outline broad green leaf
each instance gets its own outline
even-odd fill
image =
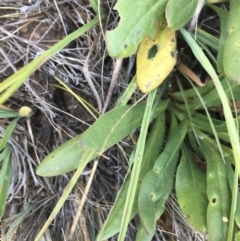
[[[106,33],[107,48],[108,52],[111,57],[120,58],[125,58],[130,56],[136,53],[139,44],[145,35],[151,36],[155,35],[156,31],[157,23],[161,22],[162,18],[163,18],[167,0],[156,0],[140,1],[136,2],[135,0],[119,0],[115,5],[114,9],[118,11],[121,19],[117,28]]]
[[[238,28],[237,32],[230,33],[225,42],[223,57],[223,64],[224,72],[228,79],[235,82],[235,83],[240,84],[240,70],[239,66],[240,58],[240,41],[239,43],[240,35],[240,31]]]
[[[3,151],[5,153],[4,155],[5,157],[3,161],[2,160],[2,165],[0,171],[0,221],[3,215],[7,198],[8,194],[9,187],[11,179],[12,170],[11,153],[11,148],[7,145]]]
[[[174,135],[170,138],[164,150],[158,158],[155,163],[153,168],[149,171],[143,180],[142,184],[140,188],[138,200],[138,207],[141,220],[146,230],[146,232],[151,233],[155,228],[156,224],[156,220],[161,214],[164,208],[165,202],[167,198],[171,192],[174,178],[174,174],[178,158],[179,150],[183,140],[187,132],[188,127],[185,120],[179,126],[176,131]],[[157,201],[162,200],[159,202]]]
[[[223,55],[225,43],[226,40],[228,35],[227,30],[228,17],[228,13],[225,10],[214,5],[209,5],[218,15],[220,19],[220,24],[221,32],[220,30],[221,35],[220,36],[218,48],[217,63],[218,72],[220,73],[224,73],[223,64]]]
[[[198,4],[198,0],[188,0],[186,3],[186,0],[177,0],[179,1],[173,0],[169,0],[167,4],[166,11],[166,16],[168,24],[168,26],[174,30],[177,30],[181,28],[188,23],[193,16]]]
[[[156,230],[154,228],[153,232],[150,233],[146,232],[146,231],[145,227],[144,227],[142,222],[141,222],[138,227],[137,233],[136,236],[136,240],[134,241],[151,241],[154,235]]]
[[[195,134],[197,134],[199,140],[200,139],[206,139],[207,142],[214,148],[215,148],[215,150],[220,152],[218,143],[217,142],[217,141],[211,138],[209,138],[209,135],[204,133],[197,129],[195,129]],[[233,152],[231,148],[223,144],[220,145],[222,146],[220,146],[223,153],[223,156],[226,157],[231,157],[233,156]]]
[[[237,20],[239,16],[240,8],[239,1],[237,0],[229,0],[230,5],[230,9],[228,21],[228,26],[227,24],[228,31],[229,33],[234,31],[238,31],[239,29],[239,22]]]
[[[59,147],[51,153],[41,162],[36,171],[37,175],[44,176],[53,176],[60,175],[67,172],[71,171],[75,169],[79,166],[81,159],[83,155],[86,150],[91,150],[95,152],[92,158],[93,159],[104,151],[124,138],[128,135],[134,130],[141,125],[142,120],[145,107],[145,104],[140,104],[133,107],[131,106],[124,106],[118,107],[108,112],[103,115],[90,127],[82,134],[75,137],[75,138],[68,141]],[[166,109],[168,104],[168,100],[162,101],[155,113],[154,118]]]
[[[227,239],[229,218],[230,214],[231,200],[230,186],[229,186],[227,173],[225,164],[218,151],[214,148],[207,142],[203,140],[200,140],[201,149],[206,159],[207,163],[207,194],[209,202],[207,210],[207,228],[209,240],[214,241],[226,241]]]
[[[230,9],[228,17],[227,29],[228,35],[225,42],[223,56],[223,62],[224,72],[228,78],[229,80],[234,81],[234,82],[239,84],[240,82],[240,70],[239,66],[240,58],[240,28],[239,17],[240,7],[239,0],[230,0]]]
[[[182,156],[180,165],[178,167],[176,178],[176,193],[178,201],[183,213],[188,220],[189,223],[192,227],[200,232],[206,232],[207,228],[207,224],[206,223],[207,219],[206,214],[207,210],[208,202],[206,191],[206,174],[198,168],[194,162],[194,159],[192,155],[190,150],[184,145],[182,145]]]
[[[144,177],[148,171],[152,168],[155,162],[161,151],[165,133],[165,113],[161,113],[155,121],[148,138],[147,139],[143,160],[142,167],[139,177],[138,186],[136,193],[132,211],[131,217],[134,217],[137,213],[137,198],[139,191],[140,186]],[[99,232],[97,238],[98,241],[105,240],[118,232],[120,228],[122,216],[128,188],[129,186],[130,176],[128,176],[117,196],[115,203],[110,212],[103,226]]]

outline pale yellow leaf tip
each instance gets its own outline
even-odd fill
[[[22,117],[27,117],[31,114],[32,110],[30,107],[26,106],[22,106],[19,110],[19,115]]]

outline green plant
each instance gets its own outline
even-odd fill
[[[8,143],[11,136],[19,119],[21,118],[23,113],[13,111],[9,110],[5,109],[7,110],[0,110],[0,117],[3,121],[7,118],[14,118],[7,127],[1,139],[0,140],[0,219],[1,221],[3,215],[8,195],[8,192],[11,179],[12,171],[12,152],[10,144]],[[29,107],[24,107],[25,109]]]
[[[159,93],[155,90],[148,95],[147,104],[140,104],[126,105],[136,87],[135,78],[124,94],[119,105],[99,118],[89,129],[64,144],[46,157],[37,168],[37,175],[50,176],[59,175],[77,169],[73,177],[45,225],[36,238],[38,241],[62,206],[88,162],[101,155],[104,151],[124,138],[141,125],[141,130],[139,138],[129,164],[129,172],[107,219],[98,235],[97,240],[104,240],[119,232],[119,240],[124,240],[128,224],[135,215],[139,212],[141,221],[138,228],[136,240],[151,240],[154,234],[157,221],[163,212],[166,200],[174,187],[182,210],[189,222],[196,230],[208,234],[210,240],[232,240],[235,235],[235,225],[239,225],[239,204],[238,178],[240,171],[240,152],[238,123],[240,118],[233,116],[232,111],[229,105],[229,100],[236,101],[239,97],[240,87],[236,84],[229,82],[227,72],[228,66],[223,59],[224,53],[219,50],[217,61],[207,48],[220,49],[229,38],[224,30],[224,26],[231,25],[232,19],[229,13],[212,6],[218,13],[221,19],[221,36],[219,41],[214,37],[202,31],[197,32],[197,43],[192,35],[182,28],[193,16],[197,7],[198,1],[193,0],[187,6],[185,1],[153,0],[140,4],[137,12],[134,1],[120,0],[114,8],[119,11],[121,18],[120,24],[115,30],[108,32],[106,36],[108,52],[114,58],[124,58],[136,53],[139,44],[146,35],[154,36],[156,32],[155,22],[162,22],[165,11],[168,24],[172,29],[179,31],[200,63],[210,76],[213,81],[200,88],[193,87],[185,90],[176,74],[179,91],[171,94],[166,98],[162,96],[166,88],[166,82]],[[207,109],[223,105],[223,113],[226,120],[219,120],[212,117]],[[201,171],[194,161],[195,155],[206,163],[207,172]],[[220,74],[216,73],[208,58],[217,63]],[[146,135],[150,122],[153,122],[152,130]],[[167,115],[171,119],[170,126],[165,120]],[[184,9],[183,13],[179,14],[180,9]],[[232,66],[236,71],[236,65]],[[234,170],[231,165],[235,166]]]

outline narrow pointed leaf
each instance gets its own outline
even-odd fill
[[[8,194],[9,187],[11,179],[12,170],[11,153],[11,148],[8,146],[7,145],[3,151],[6,154],[2,155],[4,156],[4,161],[3,159],[2,164],[0,172],[0,221],[3,215],[7,198]]]
[[[19,113],[14,111],[6,110],[0,110],[0,118],[8,118],[15,117],[19,117]]]
[[[6,129],[3,137],[0,142],[0,151],[2,151],[5,147],[14,130],[18,120],[19,120],[19,116],[18,118],[16,118],[8,125]]]
[[[224,89],[224,95],[226,95],[229,101],[230,100],[239,100],[240,98],[240,85],[237,84],[229,81],[226,77],[221,80],[221,84]],[[203,96],[205,105],[208,107],[215,107],[221,105],[221,98],[219,97],[218,90],[215,88],[207,94]],[[191,110],[202,109],[203,109],[203,106],[200,99],[196,96],[195,98],[189,98],[189,107]],[[181,108],[181,106],[178,108],[183,110],[186,108],[184,103]]]

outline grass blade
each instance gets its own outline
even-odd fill
[[[94,153],[93,151],[86,151],[84,154],[82,163],[81,163],[70,181],[65,188],[60,199],[59,200],[51,214],[38,234],[35,238],[34,241],[39,241],[40,239],[44,234],[53,220],[56,216],[62,207],[69,196],[72,190],[79,178],[79,177],[83,171],[89,161],[91,160]]]
[[[161,113],[155,121],[150,133],[147,139],[145,150],[143,158],[142,168],[139,177],[138,185],[136,193],[132,211],[131,218],[137,214],[137,197],[139,192],[140,184],[146,174],[153,166],[155,161],[159,155],[161,151],[165,133],[165,113]],[[128,176],[117,196],[115,203],[110,212],[103,226],[99,232],[97,239],[98,241],[107,239],[108,238],[119,232],[122,216],[123,211],[128,189],[129,188],[130,176]]]
[[[4,92],[0,95],[0,104],[2,104],[25,82],[27,78],[50,58],[62,49],[72,41],[74,40],[96,25],[99,21],[99,20],[98,16],[88,23],[74,32],[69,35],[62,40],[57,43],[50,48],[41,55],[33,60],[33,61],[5,80],[1,83],[0,84],[0,92]]]
[[[3,151],[4,155],[2,156],[3,158],[2,164],[0,172],[0,220],[1,220],[3,215],[7,198],[8,194],[9,187],[11,179],[12,170],[11,155],[11,150],[10,146],[7,145],[4,149]]]
[[[237,174],[240,176],[240,147],[238,131],[237,130],[232,113],[228,102],[228,99],[225,93],[224,89],[219,80],[217,75],[208,59],[206,57],[201,49],[195,42],[190,35],[185,29],[180,30],[184,38],[191,48],[194,54],[211,77],[215,85],[222,103],[224,115],[226,120],[227,127],[229,136],[230,136],[231,145],[233,150],[233,155]],[[237,195],[236,192],[238,184],[237,179],[236,179],[233,185],[233,191],[232,196],[236,199]],[[230,220],[235,218],[232,215],[235,213],[237,200],[234,200],[232,203],[236,205],[230,207],[232,208]],[[234,228],[235,227],[231,226],[230,225],[229,232],[233,234]]]
[[[130,222],[131,214],[132,206],[133,208],[134,198],[136,193],[139,176],[142,164],[144,148],[145,148],[145,144],[147,133],[147,132],[151,117],[151,113],[156,93],[157,90],[155,90],[149,93],[145,111],[142,123],[142,126],[139,138],[136,149],[133,165],[130,181],[129,187],[127,195],[123,213],[119,236],[118,240],[120,241],[124,241],[126,232],[127,231],[128,223]]]
[[[10,123],[6,129],[3,137],[0,142],[0,151],[2,151],[5,147],[14,130],[18,120],[19,120],[19,116],[18,118],[16,118]]]

